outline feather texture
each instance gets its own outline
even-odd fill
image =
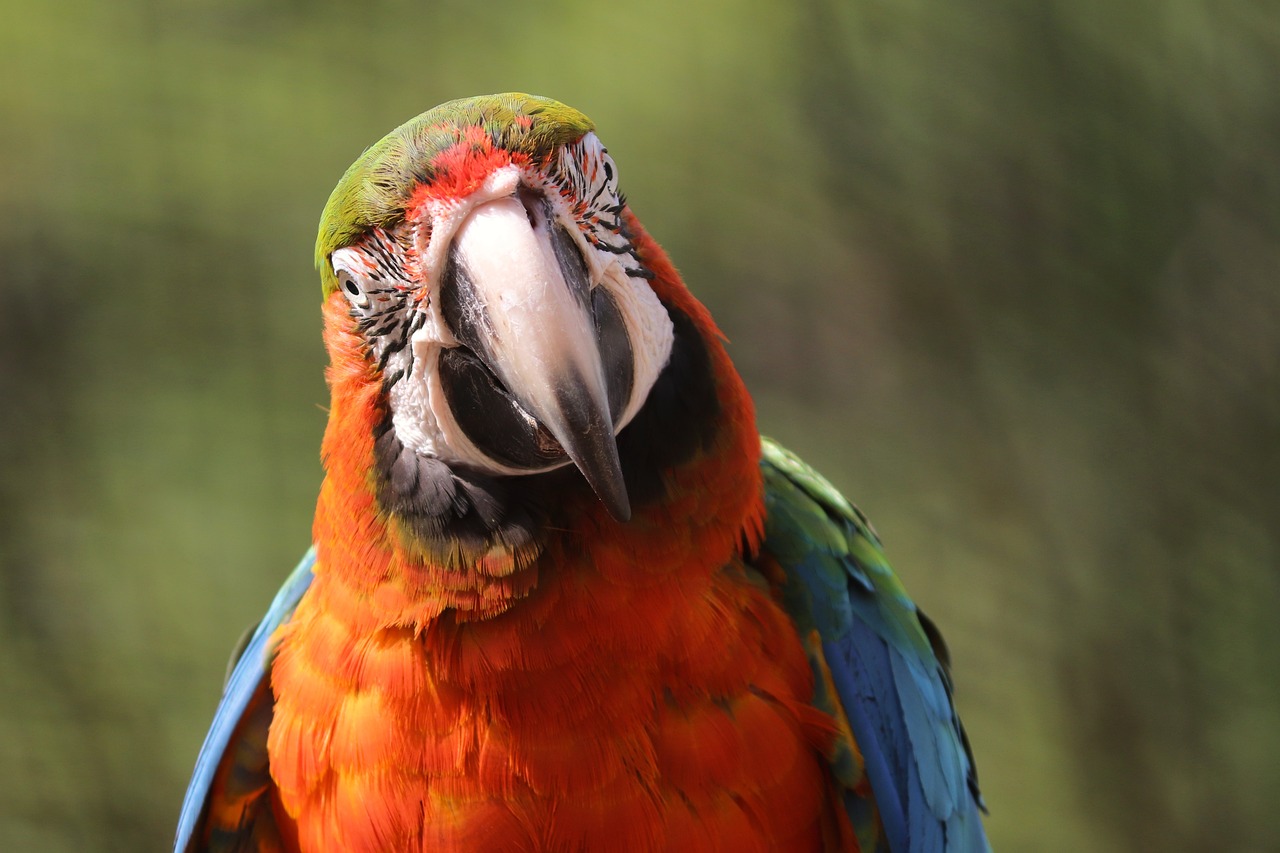
[[[845,718],[861,758],[880,827],[867,820],[871,812],[856,803],[860,792],[854,787],[850,813],[865,849],[899,851],[988,851],[978,812],[981,807],[973,761],[950,697],[947,666],[935,653],[918,612],[885,559],[878,538],[863,515],[818,474],[789,452],[767,439],[763,441],[767,511],[764,550],[791,578],[783,602],[801,630],[814,630],[821,639],[820,652],[810,647],[810,660],[822,683],[828,676],[838,696],[839,706],[819,694],[818,704]],[[838,776],[848,786],[847,773]]]

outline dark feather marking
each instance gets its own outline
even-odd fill
[[[401,452],[391,466],[389,487],[396,493],[407,496],[412,500],[416,495],[419,483],[419,468],[417,454],[407,448],[402,448]]]
[[[932,650],[940,665],[937,671],[952,707],[951,722],[959,737],[968,761],[967,786],[981,810],[987,812],[985,803],[981,795],[976,764],[963,723],[954,711],[954,686],[951,669],[952,665],[950,653],[944,638],[934,622],[921,610],[917,607],[916,614]]]
[[[384,370],[391,356],[403,350],[408,343],[409,338],[407,334],[403,334],[398,339],[387,344],[379,359],[378,366],[379,371]]]
[[[450,490],[450,505],[440,511],[442,516],[446,510],[459,518],[464,518],[471,508],[467,492],[459,487],[462,477],[455,479],[451,468],[448,468],[447,476],[441,475],[448,483]]]
[[[916,612],[917,618],[929,642],[930,646],[936,657],[942,665],[946,677],[945,681],[950,685],[951,656],[944,638],[934,622],[921,610],[917,607]]]
[[[389,418],[375,431],[375,444],[374,448],[375,458],[379,465],[389,466],[398,456],[400,443]]]
[[[502,517],[502,506],[506,497],[505,491],[497,481],[487,477],[483,478],[470,479],[455,476],[456,483],[466,495],[470,504],[487,527],[492,530],[497,527]]]
[[[421,539],[442,544],[454,541],[462,550],[482,553],[496,543],[513,548],[525,546],[533,540],[536,528],[524,501],[512,498],[509,481],[466,470],[454,469],[438,458],[420,455],[403,445],[388,420],[375,442],[375,462],[378,474],[377,499],[384,510],[396,515]]]
[[[438,459],[429,457],[418,457],[417,463],[418,472],[416,485],[411,499],[408,505],[411,511],[419,515],[440,516],[452,510],[465,510],[465,505],[459,504],[455,483],[447,464]]]
[[[396,371],[385,378],[384,383],[384,392],[388,390],[398,382],[405,374],[405,369],[401,368]]]
[[[408,335],[411,336],[421,329],[425,324],[428,317],[426,311],[415,311],[409,324]]]
[[[596,190],[587,202],[588,206],[595,204],[601,194],[610,188],[610,184],[607,182],[603,182]]]
[[[239,662],[260,623],[256,622],[246,627],[234,645],[227,664],[223,685],[225,689],[236,666]]]

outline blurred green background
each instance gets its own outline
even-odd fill
[[[800,0],[794,3],[334,2],[227,0],[4,2],[0,52],[0,831],[4,851],[159,850],[168,844],[187,777],[219,693],[227,653],[308,544],[325,402],[317,277],[310,266],[315,224],[328,191],[361,149],[407,118],[450,97],[515,89],[555,96],[592,115],[618,163],[630,202],[725,328],[769,431],[818,465],[874,518],[907,585],[948,635],[998,851],[1280,850],[1280,499],[1280,7],[1260,0]]]

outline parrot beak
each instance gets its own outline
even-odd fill
[[[566,453],[616,520],[629,521],[631,507],[619,459],[601,341],[592,309],[591,281],[580,247],[551,214],[549,205],[539,194],[522,188],[510,195],[484,202],[471,210],[453,238],[441,283],[442,310],[453,334],[504,387],[506,408],[489,422],[515,417],[532,418],[542,452],[561,459]]]

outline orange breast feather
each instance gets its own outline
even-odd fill
[[[667,476],[669,500],[640,507],[627,525],[614,522],[590,493],[563,510],[575,523],[546,537],[536,553],[479,555],[465,572],[401,546],[393,525],[380,515],[368,481],[378,394],[355,357],[330,370],[335,403],[324,447],[328,472],[316,519],[317,576],[291,621],[282,628],[271,680],[276,702],[268,745],[280,802],[296,823],[301,851],[344,851],[817,850],[852,847],[847,819],[832,795],[826,756],[833,734],[830,718],[811,708],[812,676],[795,627],[737,555],[761,536],[763,510],[756,437],[749,401],[717,340],[709,348],[727,378],[720,400],[726,425],[717,446]],[[658,294],[715,332],[702,308],[674,284],[676,274],[636,224]],[[331,352],[350,346],[339,323],[329,322]]]

